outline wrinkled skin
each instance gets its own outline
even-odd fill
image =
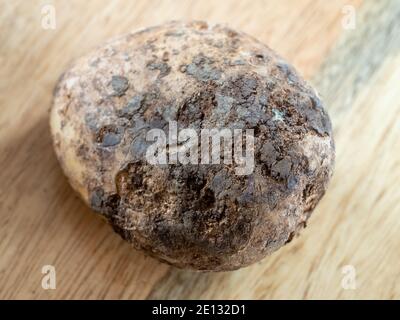
[[[51,119],[51,127],[57,156],[72,186],[91,207],[102,215],[125,240],[152,256],[177,267],[208,271],[233,270],[258,261],[291,240],[305,225],[312,211],[324,193],[331,175],[334,161],[334,146],[330,121],[317,94],[298,74],[291,66],[270,49],[253,38],[220,25],[210,26],[203,22],[180,23],[173,22],[116,38],[75,62],[62,76],[55,90]],[[145,158],[145,152],[151,142],[146,141],[146,132],[154,127],[168,131],[169,120],[177,120],[179,128],[208,128],[253,129],[255,138],[255,166],[252,175],[237,176],[231,165],[150,165]]]

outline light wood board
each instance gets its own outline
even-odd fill
[[[305,298],[310,299],[400,298],[400,7],[400,1],[321,0],[249,1],[162,1],[137,0],[133,1],[14,1],[0,0],[0,299],[43,299],[144,299],[148,298],[261,299]],[[248,268],[226,273],[197,273],[179,270],[160,263],[134,250],[83,204],[69,186],[55,158],[48,126],[48,115],[55,81],[71,60],[85,53],[109,37],[135,29],[178,19],[196,19],[224,23],[255,36],[285,57],[319,90],[333,121],[337,152],[335,173],[325,197],[318,206],[301,236],[271,256]],[[56,30],[42,29],[42,5],[51,3],[56,11]],[[53,265],[56,270],[56,290],[44,290],[41,285],[43,265]],[[347,265],[354,267],[356,288],[346,290],[343,286],[342,268]],[[353,30],[342,26],[348,8],[356,10],[356,24]]]

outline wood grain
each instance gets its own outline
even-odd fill
[[[263,1],[147,1],[10,1],[0,0],[0,196],[0,298],[7,299],[74,299],[217,298],[224,299],[247,298],[309,298],[347,299],[360,298],[400,298],[400,236],[397,231],[400,227],[400,90],[400,5],[398,1],[313,1],[309,0]],[[53,153],[48,126],[48,115],[54,83],[70,60],[81,55],[111,36],[172,19],[198,19],[224,23],[253,35],[283,55],[319,89],[333,121],[337,151],[336,170],[328,192],[313,214],[308,227],[299,238],[258,264],[238,271],[226,273],[196,273],[178,270],[160,263],[134,250],[116,235],[81,202],[71,189],[61,171]],[[43,290],[41,286],[41,267],[48,264],[55,266],[57,274],[57,290]],[[56,9],[57,26],[55,30],[44,30],[41,26],[41,7],[51,2]],[[357,286],[355,290],[344,290],[341,285],[344,265],[355,266]],[[342,27],[343,5],[354,5],[357,17],[355,30],[347,30]]]

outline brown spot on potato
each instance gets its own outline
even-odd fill
[[[112,147],[117,145],[121,142],[122,138],[122,128],[119,127],[114,125],[103,126],[97,133],[95,139],[97,143],[98,143],[103,147]]]
[[[111,83],[112,89],[114,90],[114,94],[117,96],[121,96],[125,94],[129,87],[129,82],[127,78],[123,76],[112,76]]]

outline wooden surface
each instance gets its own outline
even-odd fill
[[[12,1],[0,0],[0,298],[76,298],[105,299],[114,298],[134,299],[157,298],[218,298],[222,299],[311,298],[400,298],[400,1],[297,1],[160,1]],[[328,191],[299,238],[258,264],[235,272],[212,274],[181,271],[160,263],[132,249],[82,203],[70,188],[58,165],[52,148],[48,125],[48,113],[55,81],[71,59],[79,56],[109,37],[134,29],[154,25],[171,19],[197,19],[227,23],[260,39],[292,62],[320,91],[333,121],[337,151],[336,170]],[[41,7],[52,2],[56,10],[56,30],[46,30],[41,27]],[[43,265],[53,265],[56,270],[56,290],[44,290],[41,285]],[[355,290],[344,290],[342,268],[347,265],[354,266],[356,285]],[[356,13],[355,29],[345,29],[342,24],[344,5],[353,5]]]

